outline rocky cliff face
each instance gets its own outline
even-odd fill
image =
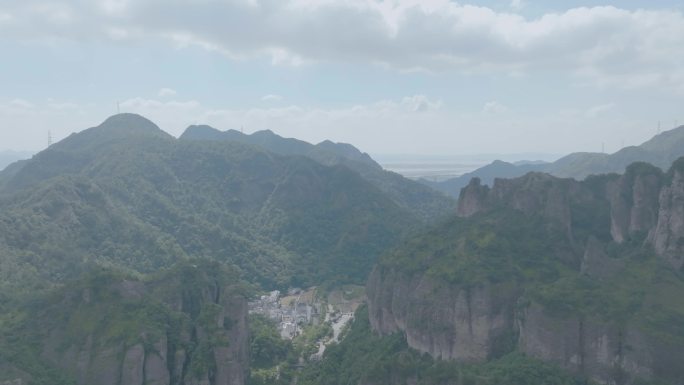
[[[674,166],[668,174],[663,174],[658,168],[642,163],[636,163],[628,168],[623,176],[612,175],[590,178],[585,182],[556,178],[546,174],[532,173],[518,179],[497,179],[490,190],[474,179],[461,193],[457,213],[460,217],[470,217],[478,213],[503,207],[515,209],[528,215],[541,214],[551,223],[563,227],[572,241],[578,241],[573,234],[573,222],[577,219],[573,214],[573,207],[607,207],[610,221],[609,231],[613,242],[621,243],[634,238],[643,238],[676,269],[681,269],[684,264],[684,170]]]
[[[427,353],[436,358],[466,362],[481,362],[508,352],[510,345],[507,340],[511,337],[509,333],[513,325],[513,293],[508,293],[489,285],[468,290],[448,287],[421,276],[407,277],[398,272],[376,269],[369,280],[368,289],[372,296],[369,301],[370,322],[373,329],[383,334],[389,334],[401,331],[405,333],[409,346],[421,352]]]
[[[645,164],[635,164],[623,175],[592,177],[583,182],[533,173],[514,180],[497,180],[490,190],[475,180],[461,192],[458,215],[465,219],[447,225],[461,230],[432,232],[417,242],[409,242],[399,256],[386,257],[375,269],[368,280],[369,315],[372,328],[381,334],[404,333],[410,347],[437,358],[467,362],[482,362],[514,350],[555,364],[603,384],[631,384],[640,379],[676,384],[684,383],[684,369],[679,362],[684,355],[684,331],[678,326],[684,317],[680,300],[684,287],[681,275],[684,240],[684,172],[676,165],[666,174]],[[511,267],[503,278],[490,273],[464,284],[463,278],[443,271],[471,269],[475,260],[482,261],[479,269]],[[515,230],[515,224],[539,220],[540,237],[524,239],[525,234]],[[504,212],[516,212],[520,221],[496,227]],[[529,263],[525,257],[530,254],[539,254],[543,258]],[[554,239],[550,244],[538,243],[539,238]],[[504,239],[498,244],[490,246],[498,237]]]
[[[662,255],[676,268],[681,270],[684,265],[684,173],[681,168],[672,170],[671,183],[663,188],[660,193],[657,225],[655,227],[649,237],[649,241],[652,242],[657,252]]]
[[[37,334],[38,355],[35,359],[44,362],[63,373],[78,385],[149,385],[244,385],[249,363],[248,350],[247,307],[246,300],[237,287],[238,282],[222,274],[222,269],[219,265],[203,266],[187,264],[148,281],[120,279],[107,274],[98,275],[75,287],[68,288],[51,300],[30,323],[30,333]],[[19,376],[17,380],[24,381],[31,377]]]
[[[684,369],[679,362],[684,355],[684,346],[680,340],[671,340],[644,331],[637,325],[621,324],[595,317],[559,315],[549,311],[542,305],[527,301],[520,291],[485,284],[480,287],[465,289],[450,287],[423,275],[405,276],[395,271],[377,268],[369,278],[369,314],[372,328],[383,335],[399,332],[404,334],[410,347],[438,359],[475,363],[482,363],[516,350],[528,355],[554,364],[601,384],[632,384],[639,380],[661,380],[665,383],[680,384],[684,379]]]
[[[580,316],[560,317],[549,314],[540,304],[532,303],[523,310],[516,318],[516,330],[519,335],[519,349],[529,355],[543,360],[555,363],[576,373],[580,373],[602,384],[632,384],[635,378],[668,380],[675,384],[681,383],[684,378],[684,370],[681,366],[680,360],[684,352],[684,347],[679,344],[650,335],[633,326],[620,326],[594,318],[584,318]]]

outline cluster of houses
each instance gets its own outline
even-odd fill
[[[262,295],[259,299],[249,302],[249,310],[250,314],[261,314],[275,321],[278,325],[281,337],[285,339],[291,339],[298,335],[301,331],[301,327],[308,325],[317,325],[321,320],[321,305],[310,300],[300,300],[303,292],[299,289],[291,289],[287,292],[290,297],[297,296],[294,299],[285,304],[281,297],[281,292],[277,290],[272,291],[267,295]]]

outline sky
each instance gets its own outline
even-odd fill
[[[372,154],[438,155],[539,153],[562,154],[577,151],[615,151],[624,146],[638,144],[684,120],[684,1],[582,1],[488,0],[459,2],[442,0],[4,0],[0,1],[0,150],[41,150],[46,147],[48,130],[57,141],[76,131],[95,126],[117,111],[142,114],[176,137],[190,124],[208,124],[222,130],[241,129],[248,133],[264,129],[315,143],[326,139],[351,143]]]

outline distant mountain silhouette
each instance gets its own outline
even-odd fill
[[[512,178],[520,176],[532,171],[545,172],[558,177],[574,178],[581,180],[592,174],[623,173],[628,165],[635,162],[647,162],[665,170],[676,160],[684,154],[684,125],[657,135],[648,141],[638,146],[632,146],[626,147],[612,154],[581,152],[573,153],[547,164],[530,163],[522,164],[514,164],[497,161],[462,176],[439,182],[420,180],[425,184],[454,197],[458,197],[460,190],[467,185],[472,178],[476,177],[480,178],[483,184],[491,185],[495,178]]]
[[[461,175],[461,176],[438,182],[421,179],[420,182],[425,184],[456,198],[463,187],[467,186],[472,178],[479,178],[483,184],[491,185],[496,178],[512,178],[521,176],[531,171],[538,171],[546,165],[544,164],[529,164],[517,165],[499,160],[495,161],[472,172]]]

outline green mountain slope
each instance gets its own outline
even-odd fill
[[[148,273],[184,257],[207,257],[237,265],[248,280],[269,286],[308,285],[328,280],[362,282],[379,253],[399,239],[416,221],[414,217],[396,205],[380,191],[344,166],[327,167],[304,157],[277,155],[238,143],[220,142],[177,141],[140,116],[121,114],[109,119],[99,126],[71,136],[37,155],[12,174],[0,192],[0,265],[3,284],[28,290],[32,284],[45,286],[76,275],[94,265],[110,265]]]
[[[382,191],[399,206],[411,212],[424,221],[433,222],[452,213],[455,207],[455,201],[450,198],[416,182],[405,178],[398,174],[384,170],[367,154],[348,144],[325,141],[315,145],[302,141],[290,138],[283,138],[270,131],[260,131],[249,135],[233,130],[223,132],[208,126],[190,126],[179,139],[183,140],[220,141],[236,142],[254,145],[275,153],[285,155],[302,155],[328,166],[343,165],[359,173],[362,177]]]

